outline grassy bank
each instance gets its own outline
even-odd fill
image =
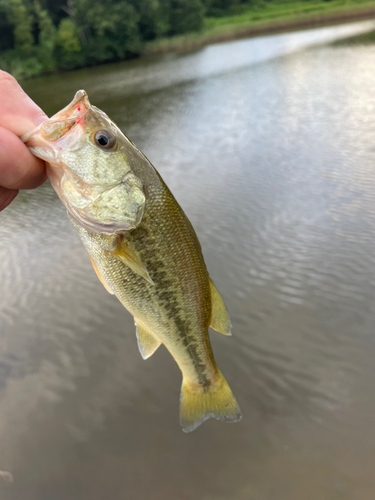
[[[205,28],[202,32],[168,38],[159,39],[147,44],[143,52],[144,55],[172,52],[182,52],[196,49],[210,43],[215,43],[249,37],[321,26],[331,25],[359,20],[375,18],[375,1],[357,0],[333,0],[329,1],[313,0],[308,2],[284,1],[280,0],[279,2],[260,2],[242,12],[229,16],[214,18],[205,18]]]

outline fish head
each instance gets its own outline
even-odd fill
[[[87,230],[92,232],[112,234],[133,229],[141,222],[146,200],[145,190],[142,181],[133,171],[131,149],[136,148],[103,111],[91,105],[85,91],[79,90],[70,104],[34,130],[21,137],[33,154],[47,162],[47,173],[52,184],[73,219]]]

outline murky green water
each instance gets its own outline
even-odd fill
[[[193,223],[201,241],[209,271],[225,299],[232,318],[233,338],[211,333],[214,352],[242,407],[244,418],[239,424],[229,425],[210,420],[189,436],[179,428],[178,407],[181,376],[173,360],[163,348],[145,363],[138,353],[132,317],[101,286],[58,198],[47,184],[35,191],[24,193],[0,215],[0,470],[12,472],[15,481],[9,484],[0,477],[0,500],[99,500],[103,499],[156,500],[372,500],[375,496],[375,304],[375,46],[330,46],[323,43],[369,28],[368,23],[259,38],[208,47],[194,54],[102,67],[27,82],[26,90],[50,114],[65,106],[78,88],[86,88],[93,103],[107,112],[154,163]]]

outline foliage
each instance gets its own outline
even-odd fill
[[[133,57],[141,52],[146,42],[160,37],[199,30],[204,26],[204,7],[201,0],[105,0],[30,0],[0,0],[0,66],[21,78],[61,69],[67,69]]]
[[[54,56],[54,52],[56,41],[56,29],[47,10],[42,8],[39,2],[35,0],[34,7],[39,30],[38,49],[39,60],[43,66],[44,71],[50,72],[56,68],[56,61]]]
[[[17,78],[26,78],[61,69],[70,69],[97,64],[108,61],[114,61],[136,56],[152,44],[163,44],[165,38],[172,37],[177,40],[188,40],[188,46],[195,33],[204,29],[206,33],[214,29],[223,29],[230,24],[235,25],[264,19],[286,17],[298,11],[300,15],[326,10],[337,5],[357,5],[367,0],[332,0],[328,2],[321,0],[104,0],[0,0],[0,68],[10,72]]]
[[[6,13],[8,21],[11,25],[13,29],[14,44],[16,48],[20,50],[20,52],[30,53],[32,47],[34,42],[32,31],[33,18],[27,7],[22,0],[9,0]]]
[[[82,49],[78,34],[77,28],[74,22],[69,18],[64,18],[60,23],[57,33],[56,42],[57,46],[60,47],[63,52],[70,53],[80,52]]]
[[[62,69],[71,69],[85,65],[85,59],[82,51],[82,47],[76,24],[71,18],[67,17],[61,20],[58,27],[56,39],[55,57],[59,62],[58,67]]]
[[[218,16],[225,15],[226,12],[241,3],[240,0],[208,0],[207,3],[207,14],[210,16]]]
[[[186,0],[170,0],[170,14],[169,18],[170,22],[170,35],[183,34],[190,32],[202,30],[204,24],[204,7],[200,0],[191,0],[187,3]]]
[[[85,32],[87,39],[85,50],[88,60],[92,62],[121,59],[128,55],[139,53],[141,49],[140,36],[138,26],[140,17],[133,5],[125,0],[116,1],[107,0],[105,3],[101,0],[81,0],[80,10],[77,9],[77,21]]]

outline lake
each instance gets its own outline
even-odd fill
[[[133,318],[97,279],[84,249],[51,185],[23,193],[0,216],[0,470],[12,472],[13,484],[0,477],[1,500],[100,500],[104,499],[155,500],[373,500],[375,496],[375,66],[375,45],[332,45],[333,41],[375,28],[374,21],[360,23],[250,39],[209,46],[193,53],[132,61],[30,80],[23,87],[49,115],[68,104],[77,90],[84,87],[92,103],[105,111],[152,161],[191,220],[201,242],[209,272],[225,300],[233,323],[233,337],[210,333],[216,359],[232,388],[244,413],[241,423],[229,425],[210,419],[191,434],[183,434],[179,425],[178,411],[181,376],[177,366],[163,347],[145,362],[138,353]]]

